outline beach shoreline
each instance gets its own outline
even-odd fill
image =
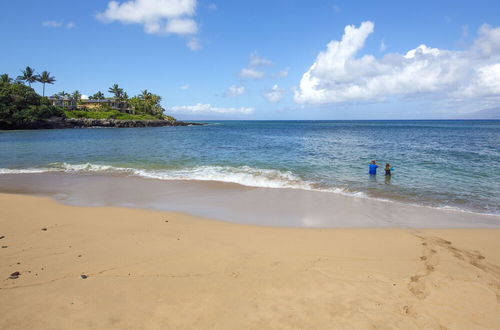
[[[50,172],[46,173],[0,174],[0,192],[51,197],[64,204],[79,206],[106,206],[182,212],[198,216],[231,222],[267,226],[280,226],[324,228],[368,228],[372,227],[397,228],[500,228],[500,215],[490,215],[451,209],[444,209],[391,201],[347,195],[339,193],[286,188],[251,187],[229,182],[189,180],[163,180],[108,173],[79,173]]]
[[[500,322],[500,229],[307,228],[271,227],[229,223],[172,212],[113,207],[86,207],[62,205],[49,198],[1,193],[0,197],[2,238],[1,260],[0,309],[3,315],[0,328],[105,329],[215,328],[219,329],[296,328],[406,328],[496,328]],[[8,277],[15,272],[21,273],[14,280]]]

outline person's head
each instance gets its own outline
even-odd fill
[[[373,160],[372,159],[371,164],[376,164],[376,162],[377,161]]]
[[[388,168],[390,168],[391,167],[389,163],[386,163],[385,167]]]

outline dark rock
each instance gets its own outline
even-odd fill
[[[1,246],[1,248],[7,248],[9,246]]]
[[[10,274],[9,279],[16,279],[21,275],[19,271],[15,271],[17,272],[12,272],[14,273]]]
[[[107,119],[72,118],[65,119],[58,117],[42,120],[32,123],[28,123],[21,126],[8,126],[4,123],[0,122],[0,130],[5,129],[5,130],[22,129],[51,129],[74,128],[93,128],[97,127],[120,128],[143,127],[181,126],[190,126],[205,125],[200,123],[194,123],[177,121],[161,120],[129,120]]]
[[[0,240],[1,239],[5,238],[5,236],[0,236]]]
[[[82,279],[86,279],[89,277],[87,275],[83,274],[81,276]]]
[[[47,228],[43,228],[40,230],[44,231],[47,231]]]

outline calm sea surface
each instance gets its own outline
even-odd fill
[[[99,172],[146,177],[161,180],[212,180],[238,183],[249,186],[322,190],[351,195],[361,198],[369,197],[437,207],[453,208],[482,213],[500,214],[500,121],[211,121],[205,126],[115,129],[78,129],[22,131],[0,131],[0,174],[58,171],[76,173]],[[395,168],[391,178],[385,177],[382,167],[375,178],[368,175],[368,164],[373,159],[382,164],[388,162]]]

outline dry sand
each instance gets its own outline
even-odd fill
[[[101,208],[65,206],[46,198],[0,194],[0,245],[5,247],[0,249],[0,329],[7,329],[359,329],[485,329],[500,328],[500,229],[311,229],[262,227],[228,223],[188,216],[180,213],[119,208]],[[21,272],[17,279],[8,278],[15,271]]]

